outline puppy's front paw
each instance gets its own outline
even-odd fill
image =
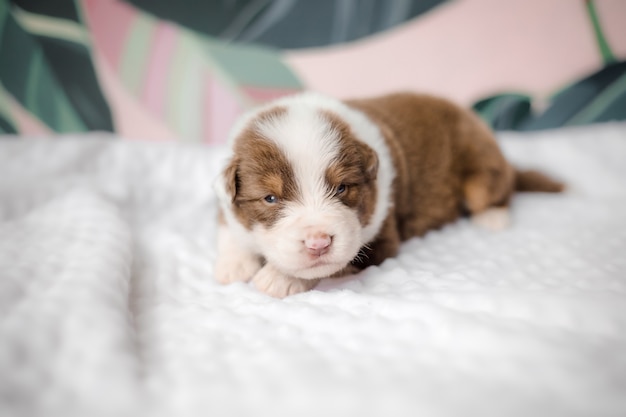
[[[262,269],[257,272],[252,281],[257,289],[275,298],[283,298],[287,296],[307,291],[313,288],[320,281],[317,279],[302,279],[291,277],[279,271],[270,264],[266,264]]]
[[[472,215],[471,219],[473,223],[479,226],[492,231],[500,231],[506,229],[510,224],[510,215],[508,207],[490,207],[483,211]]]
[[[227,284],[235,282],[248,282],[262,267],[260,260],[257,256],[249,254],[239,254],[239,256],[235,256],[231,254],[223,254],[217,261],[215,271],[215,275],[218,282],[222,284]]]

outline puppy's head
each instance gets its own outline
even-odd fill
[[[246,120],[234,135],[233,155],[221,177],[219,187],[224,211],[229,222],[234,222],[257,251],[282,272],[300,278],[317,278],[331,275],[347,265],[371,238],[364,230],[371,222],[377,206],[377,177],[379,170],[379,160],[376,152],[356,136],[350,124],[333,111],[304,103],[297,102],[267,108]]]

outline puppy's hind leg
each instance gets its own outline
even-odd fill
[[[463,190],[466,208],[470,211],[472,222],[477,225],[486,229],[494,231],[499,231],[507,228],[510,224],[510,214],[508,203],[510,191],[502,190],[502,186],[498,187],[494,187],[493,181],[498,179],[491,178],[487,173],[483,175],[475,175],[468,178],[463,185]],[[494,188],[499,192],[494,194]]]

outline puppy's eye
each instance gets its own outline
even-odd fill
[[[278,198],[274,195],[267,195],[264,199],[267,203],[272,204],[274,204],[278,202]]]
[[[345,184],[341,184],[336,188],[335,193],[335,195],[340,195],[344,193],[346,191],[347,187]]]

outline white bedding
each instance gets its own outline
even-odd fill
[[[222,148],[107,139],[105,135],[44,139],[0,140],[0,416],[391,416],[626,416],[626,122],[573,129],[500,135],[506,154],[519,165],[539,167],[566,181],[570,188],[565,195],[518,194],[513,201],[513,227],[498,234],[479,229],[464,220],[402,245],[401,255],[351,278],[324,282],[316,290],[281,300],[272,299],[243,284],[221,287],[212,280],[216,208],[211,183],[225,154]]]

